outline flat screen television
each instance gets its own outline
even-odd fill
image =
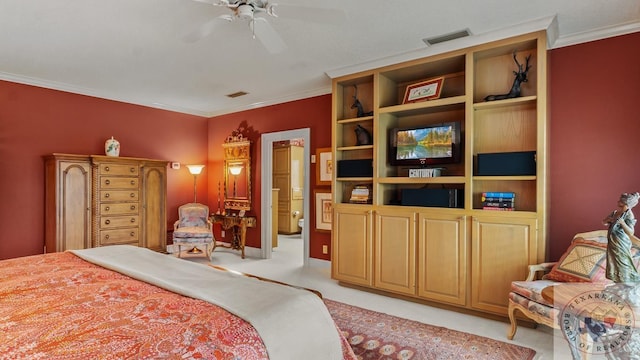
[[[407,128],[395,128],[389,130],[388,162],[392,165],[401,166],[421,166],[456,163],[460,161],[461,149],[461,145],[460,141],[461,137],[460,122],[448,122]]]

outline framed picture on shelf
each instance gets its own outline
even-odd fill
[[[316,151],[316,185],[321,185],[330,186],[332,179],[333,165],[331,148],[317,148]]]
[[[420,82],[413,84],[407,86],[404,97],[403,104],[429,100],[434,99],[438,99],[440,96],[444,80],[444,76]]]
[[[328,190],[321,190],[318,189],[314,190],[315,206],[316,230],[319,231],[331,231],[332,227],[332,205],[331,192]]]

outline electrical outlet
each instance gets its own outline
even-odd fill
[[[221,237],[225,238],[223,237],[225,237],[225,232],[223,229],[221,232]]]
[[[324,254],[328,254],[328,245],[323,245],[322,248],[322,253]]]

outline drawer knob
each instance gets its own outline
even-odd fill
[[[131,180],[131,185],[135,185],[135,181],[133,180]]]
[[[110,169],[107,165],[105,168],[105,172],[106,170],[107,172],[111,170]]]
[[[107,240],[111,237],[109,235],[105,235],[105,239]]]
[[[105,206],[105,211],[110,211],[110,207],[108,205],[106,208]]]
[[[135,210],[136,209],[135,205],[131,205],[130,208],[131,210]]]
[[[134,237],[135,235],[134,231],[133,233],[132,231],[130,234],[131,237]]]
[[[105,198],[109,198],[110,196],[109,192],[108,194],[107,192],[105,195]]]
[[[105,182],[106,185],[110,185],[110,180],[107,179]]]
[[[110,220],[106,219],[108,220],[105,220],[105,224],[108,225],[110,224]]]
[[[135,168],[133,167],[131,167],[130,170],[131,173],[134,173],[135,172]]]
[[[132,198],[136,197],[135,196],[135,193],[131,193],[130,196]]]
[[[135,222],[135,218],[131,218],[130,222],[133,223]]]

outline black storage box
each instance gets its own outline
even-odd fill
[[[524,152],[485,153],[477,155],[477,170],[476,175],[481,176],[506,176],[529,175],[536,175],[536,151],[526,151]]]
[[[406,206],[440,207],[449,208],[464,208],[464,189],[435,189],[423,188],[421,189],[401,189],[401,205]]]
[[[337,160],[337,178],[346,177],[373,177],[373,159],[356,159],[354,160]]]

